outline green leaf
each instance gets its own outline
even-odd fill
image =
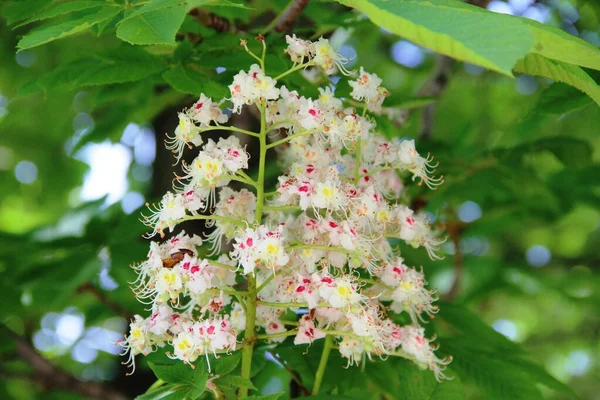
[[[65,87],[72,90],[82,86],[105,85],[138,81],[163,70],[167,67],[159,57],[152,55],[141,49],[132,46],[124,45],[122,47],[89,57],[77,60],[59,67],[51,72],[35,79],[35,87],[32,82],[27,83],[21,92],[27,94],[41,89],[48,90],[60,87]]]
[[[224,86],[219,84],[212,80],[206,75],[200,72],[181,65],[178,65],[162,74],[163,78],[175,89],[180,92],[198,96],[201,92],[214,99],[218,99],[227,95],[227,90]]]
[[[487,324],[478,316],[464,307],[452,303],[442,302],[440,305],[440,311],[437,316],[449,324],[458,331],[463,333],[467,333],[476,337],[484,337],[487,343],[499,351],[514,353],[522,353],[523,351],[520,346],[511,341]]]
[[[562,83],[554,83],[545,89],[540,96],[538,103],[532,114],[534,117],[538,117],[546,115],[563,115],[587,106],[592,103],[592,99],[573,87]],[[532,118],[531,114],[528,118]]]
[[[392,398],[423,400],[460,400],[465,399],[464,386],[459,378],[453,374],[448,374],[454,378],[451,380],[437,381],[435,377],[431,371],[421,370],[411,362],[407,360],[396,358],[391,358],[386,360],[367,364],[366,371],[370,379],[374,385],[380,388]]]
[[[208,374],[204,362],[198,362],[194,369],[192,366],[181,363],[171,364],[157,364],[149,362],[150,367],[158,378],[165,382],[184,386],[188,392],[188,396],[192,398],[196,398],[205,391],[206,382],[208,378]]]
[[[37,21],[53,18],[65,14],[78,11],[81,11],[96,7],[100,7],[107,3],[95,0],[77,0],[64,3],[60,3],[41,12],[15,26],[15,28]]]
[[[505,359],[505,353],[489,351],[485,343],[485,339],[475,336],[463,337],[439,338],[440,354],[449,354],[454,357],[451,366],[460,376],[463,381],[473,383],[485,394],[484,398],[514,400],[527,400],[542,399],[541,393],[537,387],[536,382],[531,376],[516,365]]]
[[[374,23],[417,44],[459,60],[479,65],[512,77],[512,69],[516,62],[527,54],[534,44],[534,37],[526,25],[519,19],[505,15],[496,14],[458,1],[446,0],[434,0],[428,1],[410,0],[387,1],[383,0],[337,0],[341,3],[368,15]]]
[[[522,144],[512,148],[494,150],[500,159],[506,163],[510,164],[521,163],[524,155],[534,152],[546,151],[550,152],[567,167],[582,167],[591,164],[593,150],[591,145],[587,141],[577,138],[565,136],[556,136],[554,137],[548,137]]]
[[[19,42],[17,46],[20,50],[28,49],[87,30],[91,27],[113,17],[120,12],[120,8],[113,6],[105,6],[95,12],[83,15],[68,21],[57,23],[48,23],[32,31],[23,37]]]
[[[385,0],[337,0],[341,3],[354,8],[368,15],[374,23],[420,45],[462,61],[473,63],[510,76],[513,69],[517,72],[546,77],[571,85],[586,93],[600,105],[600,88],[579,66],[600,70],[600,50],[582,40],[557,29],[524,18],[498,14],[454,0],[432,0],[428,1],[408,0],[389,1]]]
[[[6,3],[2,10],[3,16],[6,18],[8,25],[12,25],[13,23],[27,19],[46,9],[54,0],[27,0],[25,1],[15,1]]]
[[[170,385],[165,385],[152,391],[136,397],[136,400],[147,400],[184,399],[186,394],[190,391],[184,385],[176,385],[168,384]]]
[[[576,66],[553,60],[538,55],[530,54],[516,64],[514,68],[515,72],[523,73],[536,76],[546,77],[558,82],[562,82],[576,88],[585,93],[600,106],[600,86],[583,70]]]
[[[157,44],[170,45],[176,45],[175,36],[184,20],[186,13],[186,8],[183,4],[177,6],[141,13],[137,13],[132,17],[128,17],[121,21],[118,25],[116,33],[118,38],[132,44],[141,45],[153,45]]]
[[[258,390],[254,385],[250,379],[243,377],[235,375],[226,375],[215,380],[214,382],[218,387],[223,388],[247,388],[253,390]]]
[[[535,44],[531,52],[542,56],[546,58],[593,69],[600,70],[600,52],[598,48],[577,37],[567,33],[561,29],[540,23],[531,19],[523,18],[522,20],[531,30],[535,38]]]
[[[222,356],[215,360],[211,360],[211,364],[213,371],[213,375],[223,376],[232,372],[237,367],[240,362],[241,358],[241,352],[237,352],[230,355]]]
[[[245,399],[252,400],[276,400],[283,396],[285,393],[283,392],[279,392],[281,393],[278,393],[260,396],[261,395],[258,395],[249,396]]]
[[[124,21],[136,17],[145,13],[164,10],[170,8],[181,6],[186,6],[186,13],[192,9],[212,5],[224,6],[242,8],[249,8],[242,4],[236,3],[225,0],[150,0],[144,4],[124,19]]]

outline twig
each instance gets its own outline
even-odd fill
[[[297,384],[299,389],[306,395],[310,395],[310,391],[303,384],[301,380],[296,371],[295,371],[285,363],[285,361],[280,358],[277,354],[270,350],[266,352],[268,352],[288,373],[290,373],[292,380]]]
[[[443,55],[439,55],[437,61],[433,74],[417,93],[421,96],[439,97],[447,86],[451,69],[453,63],[453,59]],[[419,137],[421,139],[429,139],[432,133],[435,114],[437,103],[432,103],[424,108],[422,116],[422,125]]]
[[[291,0],[287,7],[264,29],[263,33],[267,33],[274,29],[277,32],[288,32],[294,24],[294,23],[297,18],[308,4],[310,0]]]
[[[464,257],[460,246],[461,236],[464,226],[461,222],[456,222],[456,223],[448,225],[447,230],[454,247],[453,269],[455,278],[451,288],[446,296],[446,301],[451,301],[455,299],[461,289],[461,285],[464,269]]]
[[[126,310],[117,303],[108,298],[105,293],[100,290],[89,282],[80,286],[77,291],[80,293],[88,292],[94,296],[99,302],[105,305],[117,314],[123,317],[128,321],[133,318],[133,313],[127,310]]]
[[[203,25],[218,32],[231,31],[235,31],[235,27],[231,25],[228,20],[213,13],[197,8],[190,10],[189,14],[195,18]]]
[[[16,342],[15,350],[17,355],[31,366],[34,371],[34,375],[22,375],[14,376],[15,379],[23,379],[36,382],[46,388],[72,391],[79,394],[83,397],[106,400],[125,400],[129,399],[127,396],[110,388],[94,382],[85,382],[81,381],[66,371],[52,364],[36,351],[30,343],[7,327],[3,324],[0,324],[0,330]],[[2,370],[2,375],[6,377],[12,378],[14,377]]]

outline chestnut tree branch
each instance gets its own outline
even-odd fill
[[[24,338],[16,334],[9,328],[3,324],[0,324],[0,331],[15,342],[15,351],[18,357],[26,362],[33,370],[33,375],[22,375],[14,376],[15,379],[22,379],[38,383],[44,388],[52,389],[65,390],[77,393],[84,397],[105,400],[126,400],[130,398],[111,388],[95,382],[83,382],[68,372],[54,365],[46,359]],[[9,378],[14,378],[8,372],[2,371],[3,376]]]

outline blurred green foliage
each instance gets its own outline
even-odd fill
[[[428,327],[439,336],[440,351],[455,357],[450,369],[456,380],[440,384],[431,375],[402,360],[377,361],[344,370],[342,359],[333,357],[322,388],[340,398],[474,399],[597,398],[600,379],[600,159],[599,30],[600,6],[592,1],[511,2],[515,14],[544,16],[545,25],[492,13],[453,0],[384,2],[341,0],[372,18],[334,2],[313,1],[297,17],[294,30],[301,37],[328,35],[355,63],[380,76],[393,95],[388,103],[404,111],[403,124],[380,123],[387,137],[418,137],[423,124],[423,107],[436,104],[431,138],[416,141],[420,151],[434,154],[446,182],[435,192],[418,189],[413,194],[442,226],[456,227],[444,250],[446,259],[432,263],[422,251],[402,250],[410,265],[424,265],[431,284],[444,298],[459,278],[456,297],[442,304],[440,314]],[[239,49],[239,38],[251,39],[285,9],[287,2],[258,0],[243,4],[217,0],[87,1],[26,0],[4,3],[0,34],[0,264],[3,299],[0,310],[1,323],[33,343],[48,360],[82,379],[104,381],[132,397],[144,393],[157,377],[168,384],[140,398],[209,396],[202,383],[209,377],[199,362],[196,370],[175,371],[165,356],[150,358],[133,377],[126,378],[112,347],[95,342],[109,336],[88,336],[95,327],[120,335],[124,330],[124,317],[143,311],[126,284],[135,277],[128,265],[144,258],[148,249],[138,219],[140,200],[132,206],[125,200],[135,192],[152,202],[170,182],[170,162],[161,146],[165,131],[173,129],[176,110],[191,104],[200,92],[220,98],[240,63],[252,60]],[[256,352],[253,382],[221,381],[226,394],[243,384],[258,389],[257,396],[282,392],[282,398],[292,395],[296,379],[310,387],[322,345],[317,342],[309,349],[284,345]],[[35,367],[15,358],[15,342],[7,336],[0,346],[1,398],[81,398],[65,391],[44,392],[44,386],[23,384],[24,376],[35,372]],[[108,153],[93,164],[89,158],[91,143],[120,143],[120,154],[129,154],[122,177],[108,175],[90,195],[82,196],[84,184],[92,172],[110,171],[119,153]],[[451,64],[447,86],[439,98],[419,96],[420,90],[440,65],[439,55],[410,44],[406,39],[461,60]],[[282,33],[268,34],[270,74],[285,70],[289,66],[280,56],[284,43]],[[138,132],[145,127],[156,133],[156,160],[152,167],[143,156],[154,141],[143,135],[144,144],[126,139],[125,128]],[[317,89],[299,76],[287,78],[285,83],[313,93]],[[85,322],[85,329],[61,331],[66,315]],[[124,178],[125,186],[112,199],[111,182]],[[98,353],[87,358],[75,349],[80,345]],[[213,21],[227,21],[228,30],[215,29]],[[206,11],[210,23],[189,11]],[[490,7],[510,7],[506,2],[494,1]],[[273,357],[287,360],[288,372]],[[511,70],[526,74],[511,79]],[[239,366],[225,365],[226,374]]]

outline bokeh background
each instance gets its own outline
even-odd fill
[[[431,287],[480,316],[494,330],[525,347],[531,359],[544,366],[553,376],[571,386],[582,399],[600,399],[600,108],[577,90],[545,80],[524,75],[511,79],[459,61],[450,63],[429,51],[379,29],[345,8],[312,2],[296,25],[297,34],[329,35],[342,54],[382,77],[390,93],[413,97],[441,64],[447,69],[447,84],[440,92],[430,133],[423,135],[424,122],[422,109],[404,111],[401,124],[387,126],[387,135],[417,138],[417,149],[434,154],[446,181],[436,192],[420,191],[416,198],[450,237],[442,249],[446,259],[431,263],[421,251],[406,253],[414,265],[424,265]],[[119,48],[120,42],[112,35],[82,34],[16,54],[16,42],[29,27],[12,29],[0,18],[0,320],[48,360],[84,381],[108,382],[131,397],[144,391],[155,379],[143,362],[134,376],[126,377],[115,343],[125,332],[128,316],[141,311],[126,283],[134,277],[128,265],[145,257],[148,244],[141,237],[146,228],[137,220],[146,201],[156,201],[170,185],[172,157],[163,150],[164,135],[176,126],[176,111],[194,102],[193,96],[174,90],[156,77],[118,85],[72,87],[67,77],[48,74],[88,51]],[[555,0],[490,1],[488,10],[522,16],[555,26],[600,47],[600,4],[595,1]],[[0,346],[0,399],[79,398],[65,392],[44,392],[44,385],[26,384],[30,366],[14,357],[15,338],[3,330]],[[274,362],[270,377],[260,384],[275,391],[290,384],[288,374]],[[213,10],[241,26],[252,22],[252,10]],[[189,21],[188,31],[204,37],[203,46],[226,35]],[[280,10],[286,2],[256,2],[256,7],[268,16]],[[467,398],[486,398],[475,387]],[[562,398],[560,394],[544,392],[550,398]],[[223,80],[233,70],[226,66]]]

